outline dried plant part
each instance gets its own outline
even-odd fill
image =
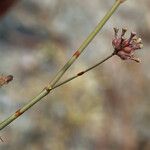
[[[0,75],[0,87],[7,84],[13,80],[13,76],[11,75],[6,76],[2,75]]]
[[[112,42],[112,44],[114,48],[114,54],[118,55],[121,59],[126,60],[128,59],[133,60],[137,62],[140,62],[140,59],[135,57],[134,54],[135,51],[141,49],[143,46],[141,38],[139,38],[137,37],[135,32],[131,32],[131,34],[129,38],[128,39],[124,38],[124,36],[127,31],[128,30],[123,28],[120,36],[118,36],[118,33],[119,29],[115,28],[114,29],[115,35],[114,35],[115,37]]]
[[[1,138],[3,137],[0,137],[0,141],[3,142],[5,141]]]
[[[125,2],[127,0],[115,0],[118,1],[121,3]]]

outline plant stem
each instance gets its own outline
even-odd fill
[[[6,119],[0,123],[0,130],[7,126],[8,125],[17,118],[30,108],[44,97],[49,94],[49,93],[51,90],[63,75],[67,70],[74,62],[80,55],[93,39],[102,28],[107,21],[112,15],[122,2],[120,0],[116,0],[112,7],[111,8],[106,14],[104,17],[91,33],[81,45],[79,48],[69,60],[56,75],[53,80],[52,80],[48,86],[47,86],[34,98],[21,108],[16,111],[16,112]]]
[[[64,66],[57,74],[55,77],[50,83],[48,87],[51,88],[55,85],[62,76],[66,71],[74,62],[80,55],[89,44],[94,38],[102,28],[108,20],[119,6],[121,3],[121,1],[119,0],[117,0],[112,7],[103,18],[95,28],[89,35],[81,45],[79,48],[70,59]]]
[[[71,77],[66,80],[59,83],[55,85],[52,89],[52,90],[59,87],[60,86],[61,86],[69,82],[78,77],[83,75],[84,74],[97,67],[109,59],[116,54],[113,54],[115,53],[112,54],[99,62],[98,63],[83,71],[82,71]]]

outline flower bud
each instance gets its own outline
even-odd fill
[[[116,28],[114,28],[115,36],[113,40],[112,39],[112,44],[114,48],[114,54],[118,55],[121,59],[126,60],[128,59],[133,60],[137,62],[140,62],[139,58],[135,58],[134,55],[135,50],[138,50],[142,48],[143,47],[142,40],[142,39],[137,37],[135,32],[131,32],[131,34],[129,38],[124,38],[124,36],[127,31],[127,29],[122,28],[122,32],[120,36],[118,36],[118,31],[120,31]]]

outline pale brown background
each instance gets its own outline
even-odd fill
[[[142,60],[141,65],[131,61],[125,62],[116,57],[112,58],[101,66],[85,75],[55,90],[41,102],[40,102],[22,116],[0,132],[0,136],[4,139],[4,143],[0,143],[0,150],[97,150],[150,150],[150,69],[149,65],[150,57],[150,10],[150,0],[127,0],[117,11],[90,45],[74,65],[68,71],[63,78],[64,79],[104,58],[113,51],[111,44],[113,36],[113,27],[128,27],[128,36],[131,31],[136,31],[139,36],[143,38],[144,48],[136,53]],[[34,96],[52,79],[58,70],[62,67],[77,48],[104,15],[111,6],[114,0],[24,0],[20,0],[0,21],[0,74],[12,74],[14,78],[13,82],[6,86],[0,89],[0,120],[3,120],[21,106],[28,102]]]

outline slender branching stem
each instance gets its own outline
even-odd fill
[[[97,67],[109,59],[116,54],[112,53],[112,54],[99,62],[87,69],[78,73],[75,75],[67,79],[66,80],[59,83],[55,85],[52,89],[52,90],[59,87],[60,86],[61,86],[73,80],[74,79],[79,77],[93,69]]]
[[[111,8],[106,14],[100,22],[95,28],[89,35],[81,45],[79,48],[73,55],[69,60],[56,75],[48,85],[34,98],[21,108],[16,111],[16,112],[6,119],[0,123],[0,130],[7,126],[8,125],[13,121],[20,116],[26,111],[39,101],[44,97],[49,94],[49,93],[51,90],[56,84],[63,75],[67,70],[74,62],[80,55],[85,49],[97,34],[100,31],[107,21],[112,15],[122,2],[123,1],[117,0],[116,0],[112,7]]]
[[[59,80],[66,71],[74,62],[80,55],[85,49],[94,38],[102,28],[105,24],[115,11],[122,2],[119,0],[117,0],[112,7],[106,14],[103,18],[95,28],[83,42],[77,51],[75,51],[75,52],[68,62],[64,65],[65,66],[61,69],[50,83],[48,87],[50,88],[54,88],[53,87]]]

